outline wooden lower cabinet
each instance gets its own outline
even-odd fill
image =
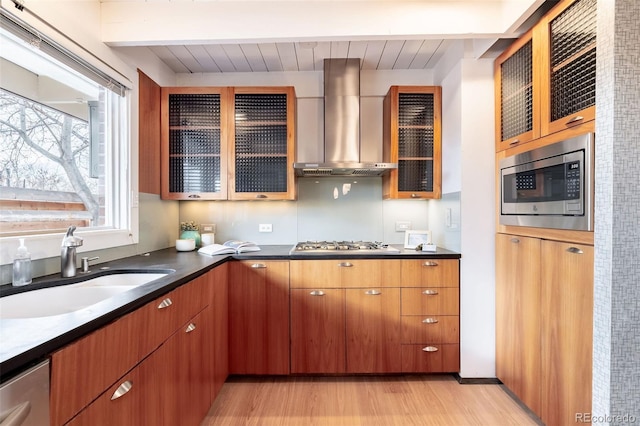
[[[210,308],[210,291],[213,274],[209,272],[176,289],[133,312],[57,351],[51,356],[51,371],[50,424],[111,424],[198,425],[211,404],[214,373],[212,334],[213,312]],[[119,393],[123,396],[112,399],[115,392],[124,384]]]
[[[210,284],[212,305],[211,314],[212,320],[213,338],[209,339],[213,361],[213,373],[212,400],[214,400],[220,391],[229,374],[229,363],[228,344],[229,338],[228,303],[228,264],[226,263],[215,268],[208,273]]]
[[[229,373],[234,374],[269,374],[278,375],[289,374],[289,261],[267,261],[238,261],[230,263],[229,308]]]
[[[541,419],[547,426],[574,424],[576,413],[590,413],[592,396],[593,303],[594,263],[594,246],[548,241],[542,241],[542,258],[541,321],[542,337],[541,341],[542,369]]]
[[[435,261],[413,260],[363,260],[356,261],[316,260],[291,260],[291,372],[295,374],[314,373],[339,374],[344,373],[455,372],[459,371],[459,261],[455,259],[442,259]],[[438,350],[425,352],[421,348],[438,345]],[[364,287],[371,280],[380,286]],[[420,352],[412,353],[414,343]],[[307,271],[315,271],[309,279]],[[414,329],[418,320],[418,330]]]
[[[345,298],[346,306],[346,365],[348,373],[396,373],[401,371],[400,340],[400,289],[395,288],[362,289],[347,289]]]
[[[513,393],[535,413],[540,413],[541,405],[540,397],[541,381],[541,284],[540,280],[541,268],[541,239],[503,234],[497,234],[496,241],[496,375]]]
[[[345,325],[345,289],[299,289],[295,288],[290,290],[291,300],[291,374],[318,373],[346,373],[346,361],[345,350],[346,346]]]
[[[592,354],[593,336],[593,275],[594,261],[593,246],[499,233],[496,237],[496,373],[498,378],[548,426],[574,424],[576,413],[591,413]]]

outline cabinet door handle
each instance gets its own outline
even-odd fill
[[[188,198],[196,199],[201,198],[201,196],[197,194],[191,194],[187,196],[189,197]]]
[[[412,193],[410,197],[413,198],[420,198],[422,197],[418,194],[414,193]]]
[[[163,309],[167,308],[172,305],[172,302],[170,298],[166,298],[158,305],[158,309]]]
[[[583,254],[583,251],[580,249],[576,247],[570,247],[565,250],[568,252],[574,254]]]
[[[111,401],[115,400],[121,397],[127,393],[131,390],[133,384],[132,381],[126,380],[128,381],[123,382],[115,391],[110,399]]]
[[[382,294],[381,291],[375,290],[371,289],[373,290],[369,290],[365,291],[365,294],[368,295],[380,295]]]
[[[511,240],[511,242],[516,244],[520,242],[521,241],[517,238],[511,238],[510,242]]]
[[[255,263],[251,265],[251,268],[258,269],[267,268],[267,265],[263,263]]]
[[[438,266],[438,263],[433,261],[425,261],[422,266],[427,267],[433,267]]]
[[[438,291],[436,290],[432,290],[428,289],[423,291],[422,294],[427,295],[438,295]]]
[[[309,294],[313,296],[323,296],[326,294],[323,291],[319,290],[314,290],[309,293]]]
[[[337,265],[340,267],[353,267],[353,264],[349,262],[342,262]]]
[[[192,323],[190,323],[185,329],[185,333],[189,333],[195,330],[196,329],[196,325]]]
[[[422,351],[427,352],[437,352],[438,350],[438,348],[433,346],[427,346],[423,348],[422,347]]]
[[[263,194],[258,194],[254,197],[257,199],[264,199],[268,198],[267,195]]]
[[[568,125],[576,123],[581,121],[585,119],[584,118],[583,116],[575,116],[566,122],[566,125]]]
[[[438,319],[437,318],[429,317],[431,318],[426,318],[422,320],[422,323],[427,324],[433,324],[438,323]]]
[[[516,138],[516,139],[513,140],[509,142],[509,145],[514,145],[519,143],[520,141],[520,140]]]

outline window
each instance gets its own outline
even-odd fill
[[[3,11],[0,32],[0,66],[2,73],[0,80],[0,237],[2,241],[0,264],[10,263],[14,249],[12,241],[20,235],[38,243],[28,245],[34,258],[58,256],[61,234],[71,225],[78,227],[76,234],[94,234],[96,240],[85,249],[105,248],[135,242],[137,238],[132,231],[129,166],[129,97],[126,88],[58,45],[36,32],[30,33],[23,23]],[[53,241],[53,251],[47,244],[39,245],[40,241]]]

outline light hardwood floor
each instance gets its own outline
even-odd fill
[[[374,376],[338,377],[272,377],[258,378],[236,377],[229,378],[201,426],[233,425],[334,426],[365,426],[458,425],[536,425],[541,424],[508,395],[501,385],[467,384],[461,385],[450,375],[435,375],[430,376]]]

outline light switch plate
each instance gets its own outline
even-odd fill
[[[395,228],[396,232],[404,232],[412,229],[412,223],[409,221],[399,221],[395,222]]]
[[[216,225],[214,224],[201,224],[201,233],[216,233]]]

